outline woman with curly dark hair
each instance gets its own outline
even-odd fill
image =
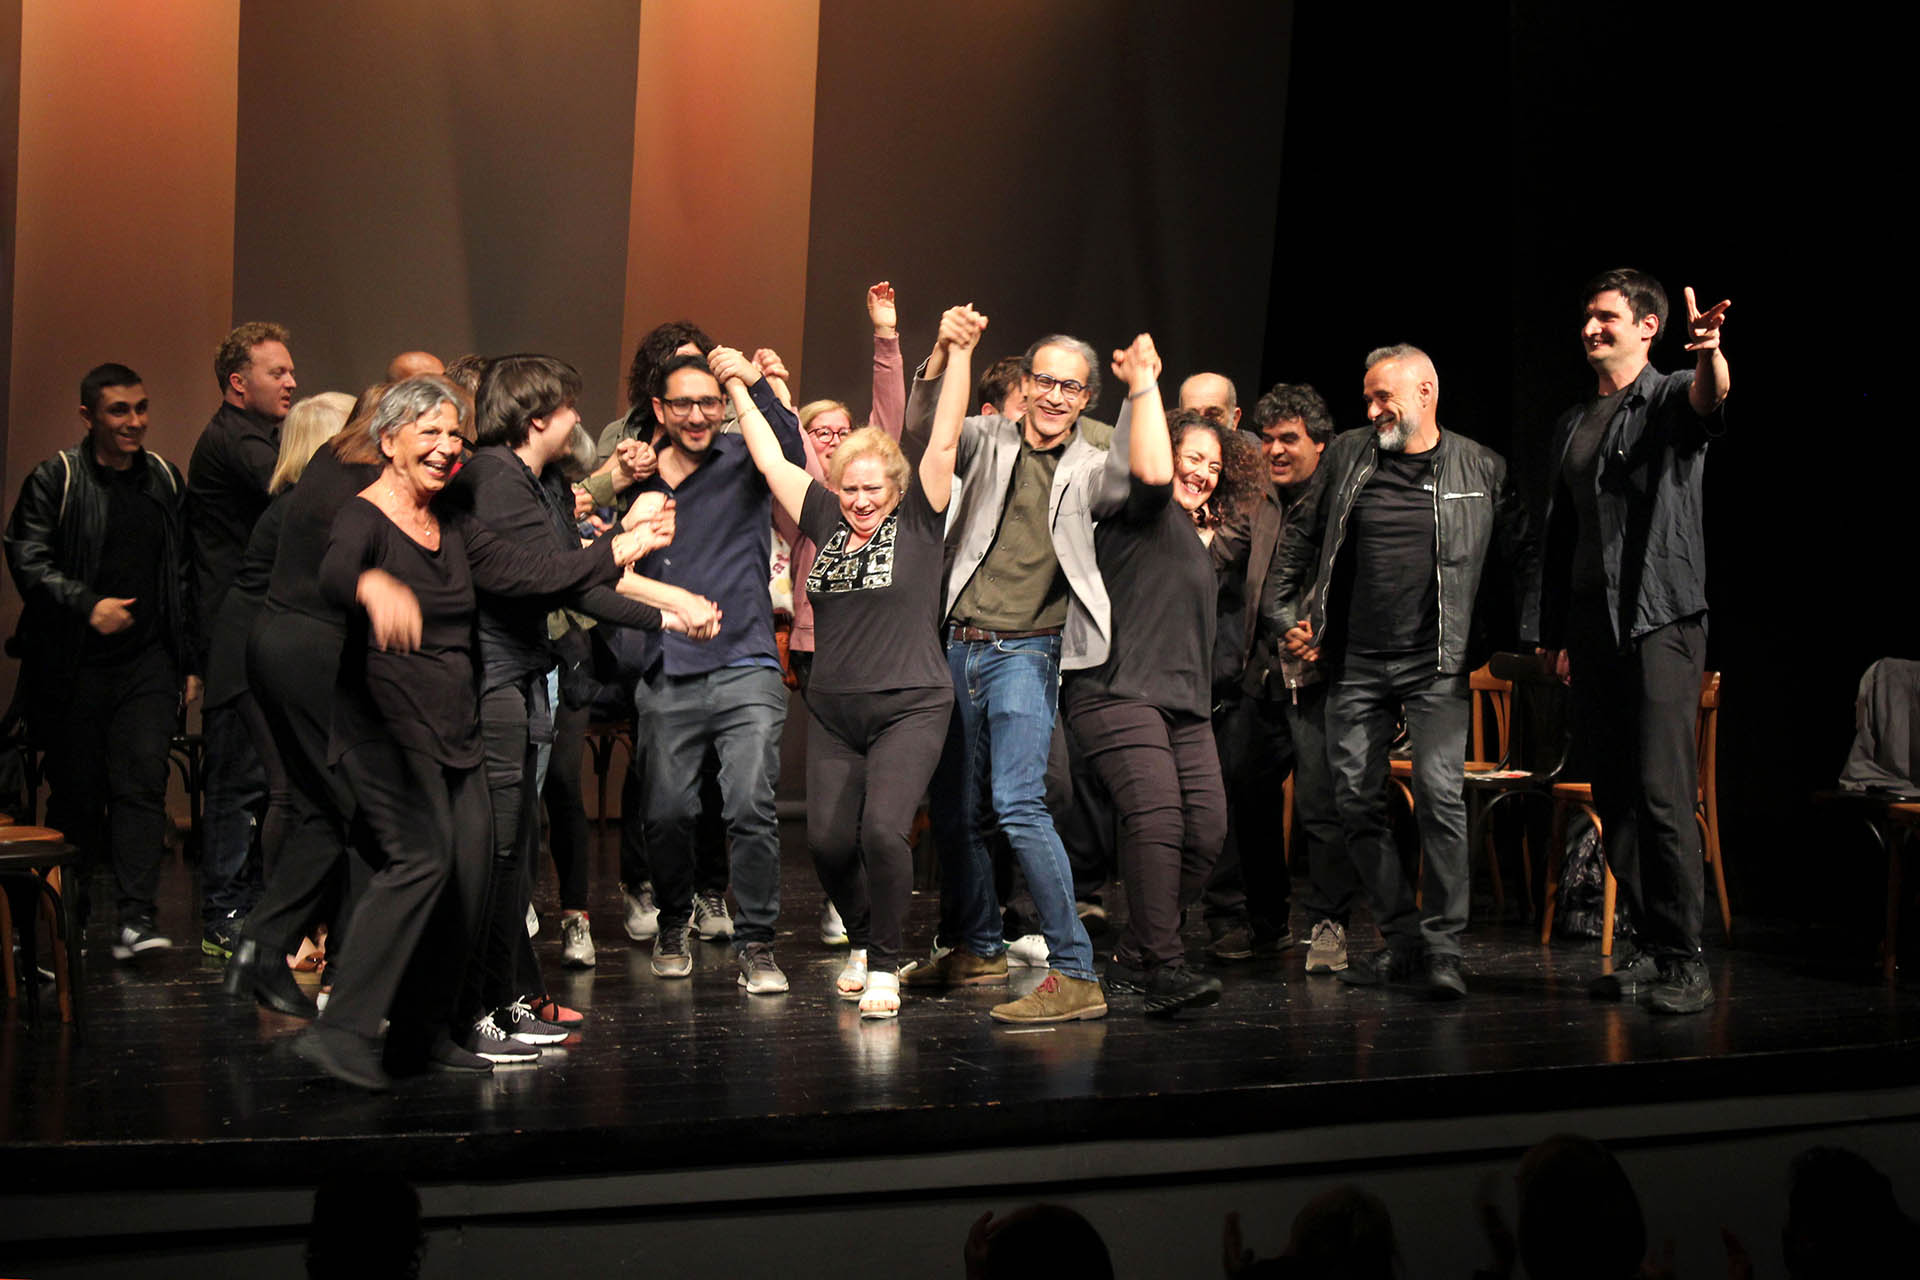
[[[1257,501],[1261,477],[1257,451],[1237,431],[1222,431],[1194,412],[1163,414],[1156,383],[1141,375],[1147,365],[1157,375],[1159,361],[1146,337],[1115,356],[1114,373],[1131,387],[1130,494],[1119,512],[1103,513],[1095,534],[1097,558],[1111,601],[1112,637],[1108,659],[1098,667],[1068,673],[1062,688],[1066,716],[1090,763],[1112,796],[1119,819],[1119,859],[1130,916],[1106,975],[1109,993],[1142,993],[1149,1016],[1218,1002],[1220,981],[1189,969],[1179,934],[1182,906],[1197,899],[1226,833],[1226,813],[1221,771],[1210,722],[1217,588],[1211,545],[1219,529]]]

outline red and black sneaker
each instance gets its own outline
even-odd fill
[[[570,1031],[581,1030],[585,1018],[581,1012],[560,1004],[549,996],[525,996],[525,1001],[535,1016],[542,1021],[565,1027]]]

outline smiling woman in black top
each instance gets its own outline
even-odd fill
[[[491,1058],[456,1046],[449,1037],[470,927],[479,917],[491,831],[476,705],[477,675],[473,643],[476,586],[500,595],[552,593],[614,582],[621,568],[655,543],[650,530],[621,533],[586,548],[553,554],[529,551],[497,537],[464,513],[435,506],[460,453],[469,410],[462,392],[441,377],[420,376],[397,383],[383,395],[370,427],[385,462],[377,478],[338,512],[320,574],[321,592],[349,616],[333,711],[329,757],[346,778],[378,846],[379,863],[355,912],[349,948],[337,970],[329,1006],[296,1044],[297,1052],[331,1075],[371,1089],[388,1086],[376,1038],[382,1018],[392,1018],[391,1045],[441,1066],[485,1070]],[[460,893],[459,921],[425,947],[419,945],[450,878]]]
[[[1098,667],[1067,673],[1063,688],[1064,712],[1085,756],[1112,795],[1120,820],[1119,857],[1129,905],[1129,921],[1106,977],[1109,992],[1144,992],[1149,1015],[1217,1002],[1221,984],[1187,968],[1178,930],[1183,905],[1197,898],[1226,833],[1225,799],[1210,719],[1217,583],[1208,543],[1217,514],[1252,495],[1220,494],[1224,442],[1204,419],[1184,422],[1178,440],[1172,439],[1157,387],[1158,357],[1144,334],[1126,351],[1114,353],[1114,373],[1131,388],[1130,490],[1119,511],[1093,511],[1097,560],[1111,600],[1112,638],[1108,659]]]
[[[952,682],[938,640],[945,509],[950,498],[957,445],[971,383],[966,364],[987,319],[968,308],[955,308],[942,323],[965,335],[950,348],[959,370],[943,384],[930,444],[915,474],[894,439],[872,426],[849,434],[833,453],[825,486],[785,456],[773,431],[746,391],[744,357],[728,348],[715,348],[709,363],[733,400],[749,450],[778,504],[820,548],[805,585],[814,610],[816,653],[808,688],[807,765],[808,841],[820,875],[847,928],[853,951],[835,984],[841,997],[857,1000],[866,1019],[897,1016],[904,926],[911,892],[911,823],[944,744],[953,699]]]

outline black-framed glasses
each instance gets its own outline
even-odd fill
[[[715,416],[721,412],[725,403],[721,397],[715,396],[683,397],[663,399],[662,403],[669,415],[677,419],[683,419],[690,416],[696,407],[706,416]]]
[[[1057,378],[1049,374],[1032,372],[1027,375],[1039,389],[1042,395],[1049,393],[1057,387],[1069,398],[1076,398],[1089,390],[1088,384],[1075,380]]]

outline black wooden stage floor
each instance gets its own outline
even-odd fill
[[[991,988],[908,998],[898,1022],[865,1022],[831,988],[843,954],[817,941],[820,888],[788,823],[781,960],[793,981],[790,995],[751,998],[739,990],[727,948],[699,943],[691,981],[659,981],[622,933],[610,834],[596,856],[596,970],[562,970],[548,876],[539,948],[558,997],[588,1013],[584,1032],[531,1068],[501,1069],[489,1078],[429,1074],[374,1098],[315,1077],[286,1047],[302,1024],[222,995],[219,964],[199,954],[187,872],[170,863],[160,922],[177,947],[116,965],[95,923],[84,1043],[47,1016],[32,1030],[14,1004],[0,1032],[0,1191],[306,1184],[377,1152],[380,1163],[422,1180],[514,1179],[845,1156],[899,1156],[1107,1138],[1199,1138],[1341,1123],[1551,1110],[1568,1106],[1901,1086],[1920,1078],[1920,993],[1880,981],[1864,963],[1820,963],[1821,940],[1739,918],[1737,947],[1709,938],[1718,1005],[1705,1015],[1674,1020],[1587,999],[1583,988],[1599,962],[1594,944],[1541,947],[1521,924],[1477,926],[1469,940],[1470,999],[1452,1005],[1305,976],[1299,947],[1277,961],[1223,967],[1224,1002],[1171,1023],[1143,1018],[1136,998],[1115,997],[1107,1020],[1049,1028],[1004,1028],[985,1013],[1006,995]],[[931,937],[933,895],[915,898],[913,943]],[[1016,991],[1040,973],[1015,969]]]

